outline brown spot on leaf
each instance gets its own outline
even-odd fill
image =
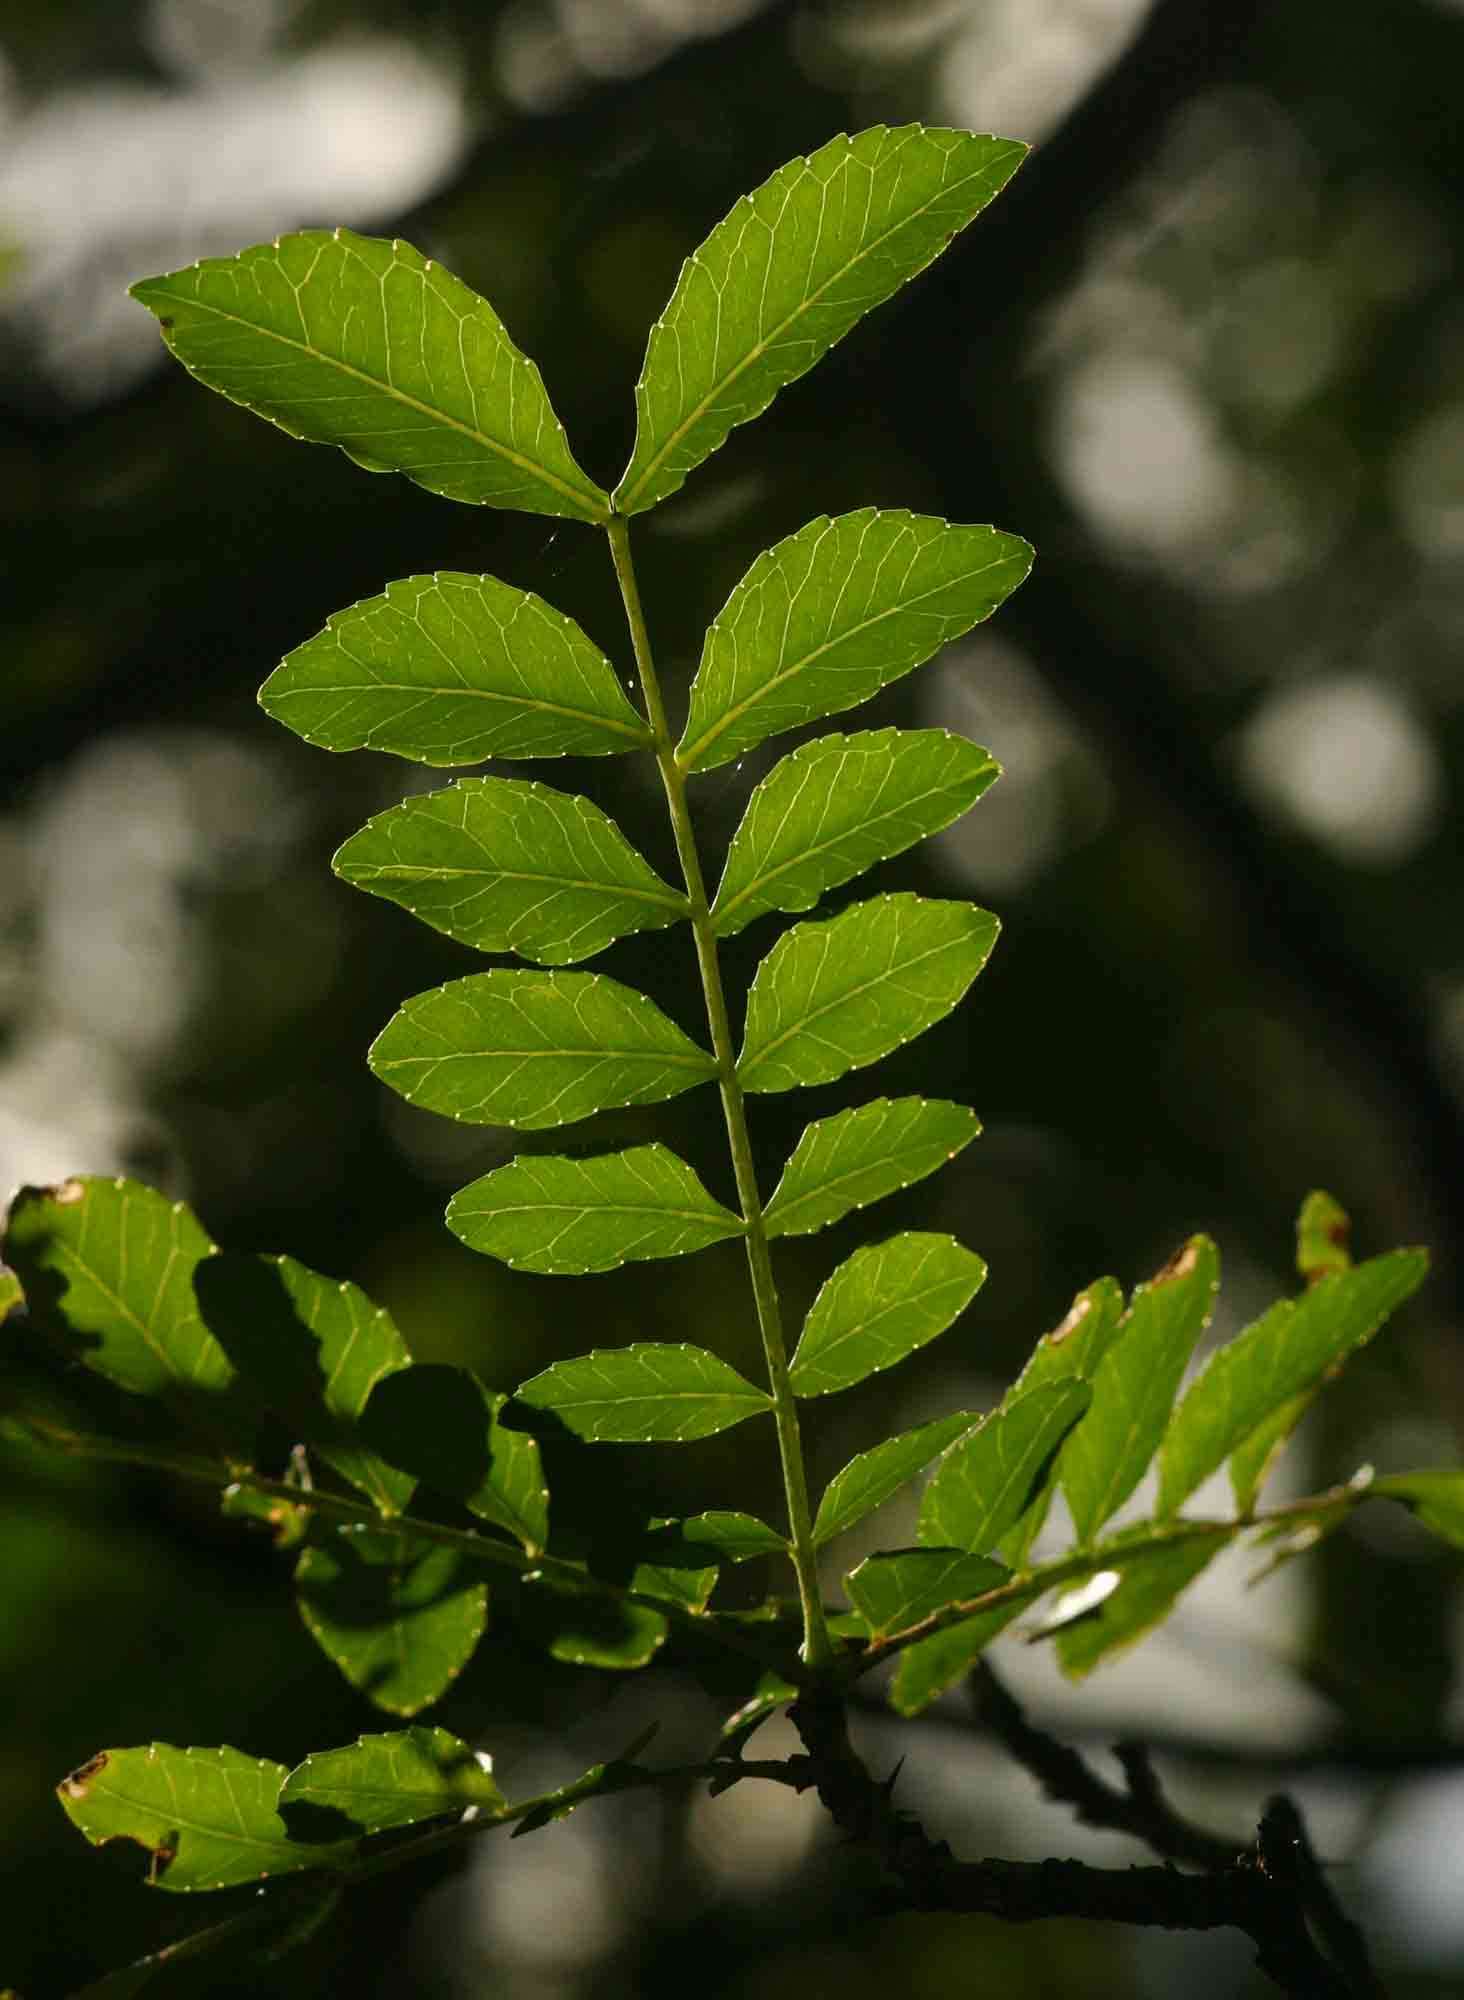
[[[1182,1279],[1191,1274],[1196,1267],[1198,1255],[1196,1243],[1190,1242],[1177,1251],[1153,1277],[1150,1282],[1153,1287]]]
[[[1075,1333],[1092,1308],[1092,1299],[1086,1295],[1081,1295],[1074,1302],[1061,1324],[1048,1335],[1048,1342],[1053,1345],[1059,1344]]]
[[[68,1798],[79,1800],[86,1796],[92,1780],[107,1766],[109,1759],[108,1752],[100,1752],[64,1779],[60,1788]]]
[[[83,1181],[73,1178],[59,1185],[52,1190],[52,1199],[59,1205],[73,1205],[80,1202],[85,1198],[86,1189]]]

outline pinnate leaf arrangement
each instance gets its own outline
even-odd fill
[[[339,613],[273,672],[260,696],[268,715],[326,750],[378,749],[437,768],[516,758],[641,755],[656,763],[681,872],[667,882],[590,799],[538,782],[477,774],[406,799],[344,843],[336,872],[472,949],[529,961],[472,973],[405,1001],[369,1051],[380,1082],[443,1117],[534,1133],[712,1086],[721,1094],[730,1172],[717,1194],[667,1145],[522,1154],[454,1195],[447,1224],[474,1251],[558,1279],[741,1239],[764,1362],[757,1382],[696,1344],[642,1342],[559,1361],[504,1396],[462,1369],[415,1363],[390,1316],[359,1291],[291,1261],[221,1252],[187,1208],[135,1183],[85,1178],[21,1193],[10,1212],[0,1302],[123,1394],[167,1405],[181,1442],[168,1451],[85,1430],[12,1398],[6,1428],[78,1455],[147,1462],[219,1486],[227,1512],[267,1526],[291,1561],[303,1621],[346,1678],[403,1726],[285,1767],[233,1748],[105,1748],[60,1785],[61,1804],[88,1840],[137,1842],[158,1889],[200,1893],[265,1882],[267,1893],[120,1975],[133,1993],[179,1956],[272,1949],[312,1928],[352,1884],[497,1825],[528,1833],[601,1793],[681,1779],[628,1746],[553,1794],[506,1796],[485,1752],[413,1718],[447,1697],[493,1621],[562,1661],[625,1672],[691,1635],[742,1688],[693,1777],[814,1787],[845,1834],[882,1863],[883,1905],[1245,1929],[1273,1982],[1292,1994],[1364,1991],[1300,1825],[1273,1806],[1248,1850],[1183,1828],[1141,1770],[1123,1794],[1090,1774],[1083,1812],[1144,1835],[1166,1866],[1139,1871],[959,1861],[895,1809],[848,1741],[844,1697],[877,1667],[903,1715],[969,1678],[1014,1755],[1043,1777],[1040,1743],[981,1656],[1019,1616],[1080,1677],[1154,1627],[1221,1549],[1257,1537],[1281,1560],[1382,1496],[1464,1547],[1464,1470],[1368,1477],[1261,1511],[1264,1477],[1315,1394],[1423,1279],[1416,1249],[1351,1264],[1342,1210],[1314,1193],[1299,1218],[1300,1295],[1277,1303],[1183,1383],[1216,1301],[1218,1252],[1200,1235],[1127,1299],[1111,1277],[1087,1286],[999,1403],[872,1442],[813,1496],[800,1439],[801,1406],[898,1365],[957,1321],[986,1276],[979,1254],[945,1233],[905,1231],[861,1247],[829,1274],[795,1340],[781,1309],[772,1242],[821,1229],[937,1171],[978,1134],[972,1111],[943,1099],[879,1097],[809,1124],[771,1191],[755,1175],[748,1100],[834,1080],[891,1052],[952,1012],[991,954],[998,920],[969,902],[888,893],[791,924],[765,948],[736,1037],[718,944],[769,916],[813,912],[822,897],[963,815],[999,774],[988,751],[944,730],[852,730],[803,741],[755,786],[712,890],[694,812],[696,780],[769,739],[855,708],[994,612],[1026,576],[1033,552],[1014,533],[874,508],[813,522],[756,558],[707,632],[679,742],[669,724],[632,563],[631,526],[972,222],[1015,173],[1025,148],[1004,140],[916,126],[837,138],[747,195],[689,259],[648,342],[631,464],[612,495],[580,469],[539,377],[486,301],[407,245],[310,230],[134,286],[174,354],[197,379],[286,430],[459,502],[530,510],[604,530],[624,603],[640,701],[596,643],[542,597],[487,575],[412,576]],[[766,1523],[711,1494],[701,1515],[643,1522],[607,1565],[544,1469],[603,1442],[679,1442],[769,1421],[776,1431],[786,1507]],[[692,1036],[634,987],[582,967],[614,940],[645,929],[688,931],[705,1001],[705,1031]],[[923,1473],[917,1545],[866,1556],[825,1601],[837,1540]],[[725,1567],[767,1561],[775,1588],[763,1615],[717,1608]],[[758,1722],[789,1703],[805,1752],[778,1764],[743,1755]],[[1199,1485],[1227,1467],[1235,1503],[1227,1513],[1184,1512]],[[1075,1530],[1069,1547],[1038,1541],[1060,1491]],[[1113,1524],[1153,1467],[1158,1495],[1147,1514]],[[295,1452],[271,1463],[257,1441],[289,1434]]]

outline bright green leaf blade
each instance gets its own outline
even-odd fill
[[[758,557],[708,630],[691,693],[688,721],[676,757],[687,771],[706,771],[733,760],[770,736],[855,706],[932,657],[943,646],[992,614],[1027,576],[1034,556],[1028,543],[988,526],[960,526],[934,517],[868,508],[832,520],[820,517]],[[953,780],[948,759],[927,764],[926,781]],[[863,779],[873,807],[882,803],[873,769]],[[922,836],[918,828],[888,853]],[[868,860],[830,878],[842,881]]]
[[[338,446],[369,471],[400,471],[424,487],[451,499],[600,522],[608,516],[607,496],[577,467],[535,366],[514,346],[492,308],[460,281],[407,245],[337,231],[305,231],[133,285],[131,294],[156,315],[170,350],[197,379],[297,437]]]
[[[440,1727],[415,1726],[392,1734],[363,1735],[352,1745],[307,1756],[286,1778],[279,1796],[280,1812],[288,1825],[298,1814],[302,1829],[319,1815],[342,1815],[357,1837],[475,1809],[479,1818],[501,1815],[507,1803],[491,1775],[492,1762]]]
[[[569,1665],[612,1671],[635,1671],[649,1664],[665,1642],[669,1628],[665,1616],[649,1606],[566,1591],[540,1579],[526,1588],[521,1602],[525,1636],[557,1660]],[[516,1831],[531,1830],[525,1825]]]
[[[893,1437],[852,1459],[830,1482],[821,1498],[813,1530],[814,1543],[819,1546],[839,1535],[880,1506],[980,1419],[977,1413],[959,1411]]]
[[[13,1310],[24,1304],[24,1293],[18,1276],[0,1265],[0,1322]]]
[[[1021,1518],[1050,1471],[1055,1454],[1089,1406],[1093,1394],[1087,1383],[1075,1379],[1052,1382],[1007,1399],[970,1436],[947,1453],[923,1498],[919,1534],[922,1545],[957,1547],[978,1555],[995,1548]]]
[[[470,1184],[454,1197],[446,1214],[450,1229],[469,1247],[520,1269],[556,1274],[579,1274],[612,1269],[627,1261],[678,1256],[745,1232],[742,1220],[710,1196],[690,1167],[664,1146],[652,1144],[617,1153],[587,1157],[523,1156]]]
[[[1230,1530],[1222,1528],[1149,1551],[1129,1564],[1122,1561],[1122,1534],[1104,1547],[1104,1567],[1118,1571],[1119,1584],[1097,1607],[1058,1630],[1055,1642],[1059,1664],[1069,1678],[1080,1679],[1112,1654],[1131,1645],[1165,1619],[1184,1590],[1196,1579],[1231,1538]],[[1128,1532],[1135,1536],[1152,1536],[1152,1525],[1142,1524]]]
[[[809,157],[793,159],[735,207],[684,266],[666,310],[653,328],[638,389],[635,452],[613,499],[618,512],[630,514],[648,509],[681,487],[687,473],[719,447],[733,427],[762,413],[779,389],[805,372],[868,311],[925,268],[1006,184],[1026,153],[1019,143],[936,128],[878,128],[835,138]]]
[[[602,755],[631,750],[649,743],[650,733],[626,696],[609,662],[573,621],[536,596],[487,576],[443,572],[392,582],[385,591],[332,616],[323,631],[290,653],[265,683],[258,699],[268,714],[312,744],[337,752],[371,748],[437,767],[475,764],[490,758]]]
[[[890,1692],[890,1704],[900,1715],[915,1715],[949,1687],[969,1673],[988,1646],[1043,1590],[1036,1585],[1033,1590],[949,1627],[927,1639],[920,1640],[899,1655],[897,1671]]]
[[[244,1378],[322,1459],[367,1495],[386,1514],[401,1512],[411,1495],[413,1480],[363,1446],[356,1425],[375,1384],[410,1360],[406,1344],[388,1313],[353,1284],[327,1278],[292,1259],[223,1253],[199,1265],[194,1285],[206,1322]]]
[[[370,1048],[368,1061],[377,1076],[414,1104],[466,1122],[539,1129],[575,1122],[607,1107],[647,1103],[674,1096],[715,1074],[714,1061],[641,993],[598,974],[495,971],[461,978],[406,1002]]]
[[[1186,1365],[1211,1312],[1218,1283],[1218,1254],[1208,1238],[1196,1236],[1148,1283],[1137,1287],[1128,1313],[1094,1377],[1091,1410],[1063,1449],[1060,1474],[1080,1541],[1089,1542],[1136,1488],[1161,1440]]]
[[[1250,1434],[1231,1456],[1228,1469],[1238,1513],[1250,1515],[1272,1467],[1314,1400],[1314,1389],[1277,1408]],[[1276,1310],[1288,1305],[1290,1301],[1280,1301]]]
[[[714,928],[727,937],[768,911],[808,911],[827,890],[857,876],[878,861],[901,852],[959,817],[994,782],[1000,768],[985,750],[944,730],[905,731],[889,729],[848,736],[831,735],[803,746],[781,761],[756,788],[730,847],[713,911]]]
[[[23,1188],[11,1208],[3,1255],[19,1276],[33,1320],[91,1368],[126,1389],[145,1396],[179,1392],[191,1400],[222,1396],[235,1380],[230,1361],[203,1321],[194,1290],[194,1272],[216,1249],[189,1208],[133,1181],[79,1176],[51,1189]]]
[[[1022,1372],[1003,1401],[1008,1404],[1035,1387],[1072,1379],[1091,1382],[1103,1357],[1120,1329],[1124,1305],[1121,1289],[1112,1278],[1102,1278],[1078,1293],[1060,1325],[1038,1341]],[[1002,1554],[1015,1567],[1021,1567],[1046,1519],[1058,1478],[1059,1465],[1055,1461],[1046,1478],[1040,1481],[1025,1511],[1003,1542]]]
[[[487,1625],[487,1590],[474,1569],[452,1548],[427,1548],[405,1535],[373,1530],[335,1537],[303,1552],[294,1574],[300,1611],[308,1630],[346,1678],[378,1707],[408,1717],[441,1698],[471,1658]]]
[[[907,1231],[857,1251],[828,1278],[811,1307],[790,1370],[791,1386],[799,1396],[814,1396],[841,1390],[896,1364],[946,1330],[970,1302],[986,1277],[985,1261],[948,1235]]]
[[[714,1354],[687,1344],[636,1343],[622,1349],[598,1350],[554,1364],[519,1387],[516,1401],[549,1416],[576,1436],[591,1442],[682,1442],[709,1436],[772,1407],[770,1398]]]
[[[949,1603],[966,1601],[1001,1586],[1011,1574],[1000,1563],[959,1550],[923,1548],[870,1556],[845,1578],[850,1600],[865,1620],[874,1639],[901,1631],[944,1609]]]
[[[947,1101],[912,1098],[875,1100],[807,1126],[763,1215],[769,1237],[806,1233],[824,1228],[849,1213],[907,1187],[947,1163],[980,1132],[980,1121],[968,1107]]]
[[[744,1512],[732,1510],[714,1510],[683,1520],[679,1525],[683,1536],[689,1543],[706,1548],[722,1560],[739,1563],[759,1556],[785,1554],[789,1548],[786,1539],[756,1517]]]
[[[1347,1214],[1331,1195],[1321,1190],[1314,1190],[1304,1198],[1297,1220],[1296,1262],[1299,1275],[1310,1285],[1323,1278],[1348,1270],[1351,1265],[1349,1246],[1350,1222]]]
[[[339,849],[332,865],[342,879],[404,907],[436,929],[481,951],[508,951],[548,965],[588,960],[622,934],[672,924],[687,914],[687,900],[661,880],[602,811],[583,797],[565,795],[539,783],[467,777],[447,789],[414,797],[376,817]]]
[[[204,1891],[260,1882],[280,1874],[337,1865],[351,1857],[354,1843],[308,1844],[292,1842],[275,1807],[287,1768],[227,1748],[179,1748],[158,1742],[151,1746],[103,1751],[65,1779],[58,1788],[59,1801],[72,1821],[93,1845],[120,1838],[136,1842],[149,1852],[148,1882],[176,1892]]]
[[[1160,1460],[1159,1515],[1172,1514],[1186,1497],[1276,1410],[1316,1384],[1374,1334],[1394,1309],[1415,1291],[1427,1272],[1427,1255],[1421,1251],[1398,1251],[1318,1280],[1283,1313],[1274,1309],[1213,1355],[1177,1409],[1165,1435]]]
[[[985,964],[999,929],[997,918],[971,904],[901,894],[871,899],[827,921],[798,924],[778,942],[760,964],[749,994],[745,1038],[737,1072],[746,1090],[772,1092],[834,1080],[851,1069],[871,1063],[911,1040],[952,1010]]]
[[[1393,1499],[1408,1507],[1423,1525],[1455,1547],[1464,1549],[1464,1468],[1440,1468],[1382,1476],[1374,1480],[1369,1492]]]
[[[491,1394],[470,1372],[442,1364],[417,1363],[388,1376],[374,1388],[362,1418],[361,1430],[375,1450],[434,1490],[458,1500],[480,1519],[492,1522],[520,1541],[530,1555],[541,1553],[548,1542],[548,1494],[537,1440],[498,1421],[507,1396]]]

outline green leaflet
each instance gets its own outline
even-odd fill
[[[713,1510],[684,1520],[678,1525],[686,1542],[708,1549],[721,1560],[737,1563],[759,1556],[788,1553],[786,1538],[755,1517],[741,1511]]]
[[[409,1360],[406,1345],[388,1313],[352,1284],[327,1278],[288,1257],[273,1258],[221,1253],[199,1265],[194,1284],[207,1324],[241,1374],[278,1415],[335,1470],[369,1496],[384,1514],[398,1513],[408,1504],[414,1480],[363,1447],[356,1424],[376,1383]]]
[[[1428,1267],[1424,1252],[1401,1250],[1319,1279],[1299,1298],[1271,1311],[1213,1355],[1170,1421],[1161,1452],[1158,1514],[1172,1514],[1191,1492],[1278,1409],[1317,1384],[1340,1362],[1370,1339],[1390,1313],[1420,1285]]]
[[[1299,1274],[1309,1286],[1321,1279],[1348,1270],[1351,1264],[1349,1248],[1350,1222],[1346,1213],[1331,1195],[1321,1190],[1314,1190],[1304,1199],[1297,1221],[1297,1242],[1296,1261]]]
[[[980,1419],[975,1412],[959,1411],[888,1439],[854,1458],[831,1480],[822,1497],[813,1528],[814,1543],[821,1546],[875,1510]]]
[[[259,1882],[283,1873],[338,1865],[352,1855],[355,1843],[303,1844],[292,1842],[275,1807],[287,1768],[228,1748],[179,1748],[158,1742],[150,1746],[102,1751],[74,1772],[57,1787],[61,1804],[77,1828],[96,1846],[115,1838],[137,1842],[149,1852],[148,1882],[176,1892],[212,1890]]]
[[[1124,1308],[1122,1290],[1112,1278],[1102,1278],[1078,1293],[1060,1325],[1039,1340],[1017,1381],[1004,1399],[1007,1404],[1030,1389],[1072,1379],[1090,1382],[1120,1327]],[[1045,1522],[1058,1477],[1059,1467],[1055,1461],[1002,1546],[1004,1556],[1020,1568]]]
[[[1049,1473],[1056,1451],[1089,1407],[1092,1393],[1087,1383],[1074,1379],[1053,1382],[1011,1396],[962,1442],[946,1454],[922,1501],[919,1532],[922,1545],[954,1546],[978,1555],[997,1546],[1021,1518]]]
[[[825,1283],[811,1307],[790,1370],[791,1385],[799,1396],[815,1396],[842,1389],[894,1365],[944,1331],[971,1301],[987,1274],[984,1261],[949,1235],[907,1231],[884,1242],[857,1250]]]
[[[406,1002],[372,1045],[368,1059],[375,1074],[414,1104],[468,1122],[540,1129],[577,1121],[602,1108],[650,1102],[676,1095],[715,1074],[714,1058],[698,1047],[644,995],[603,975],[499,970],[458,979]]]
[[[441,1697],[471,1658],[486,1628],[488,1596],[473,1567],[454,1548],[426,1547],[403,1534],[380,1530],[335,1533],[327,1543],[305,1549],[294,1572],[299,1606],[306,1627],[347,1679],[377,1706],[397,1715],[411,1716]]]
[[[16,1274],[0,1266],[0,1323],[4,1320],[11,1310],[24,1304],[24,1295],[19,1279]]]
[[[860,704],[994,612],[1027,576],[1034,556],[1029,544],[988,526],[963,526],[898,510],[866,508],[833,520],[821,516],[757,558],[707,632],[677,759],[686,771],[706,771],[733,760],[770,736]]]
[[[964,1602],[1005,1584],[1010,1574],[1000,1563],[956,1549],[920,1548],[867,1557],[845,1580],[850,1599],[868,1625],[871,1637],[878,1639],[908,1628],[953,1602]]]
[[[440,1727],[414,1726],[391,1734],[363,1735],[352,1745],[307,1756],[287,1777],[278,1799],[286,1823],[320,1814],[343,1815],[357,1837],[474,1809],[478,1818],[501,1815],[507,1804],[491,1775],[492,1761]]]
[[[716,931],[726,937],[768,911],[807,911],[829,889],[860,874],[880,860],[898,854],[962,815],[999,775],[999,767],[985,750],[943,729],[911,731],[888,729],[849,736],[829,735],[802,746],[780,762],[756,788],[731,844],[712,914]]]
[[[712,1353],[686,1344],[635,1343],[623,1349],[597,1350],[552,1365],[516,1390],[516,1401],[553,1418],[574,1435],[591,1442],[682,1442],[709,1436],[773,1406],[770,1398]]]
[[[1042,1594],[1043,1586],[1035,1584],[1031,1590],[917,1642],[901,1653],[889,1696],[892,1707],[901,1715],[915,1715],[956,1681],[968,1673],[993,1640]]]
[[[618,937],[640,929],[663,927],[686,916],[687,900],[660,879],[605,814],[584,797],[565,795],[539,783],[466,777],[447,789],[416,797],[375,817],[338,850],[332,865],[342,880],[401,905],[438,930],[481,951],[510,951],[545,964],[565,964],[590,958]]]
[[[947,1101],[912,1098],[879,1099],[806,1126],[763,1215],[769,1237],[806,1233],[824,1228],[849,1213],[907,1187],[948,1162],[981,1131],[979,1119],[968,1107]]]
[[[519,1268],[548,1273],[571,1274],[608,1270],[630,1260],[678,1256],[745,1232],[742,1220],[709,1195],[689,1166],[663,1145],[655,1144],[588,1158],[525,1155],[470,1184],[453,1198],[446,1215],[450,1227],[469,1247]]]
[[[1315,1392],[1307,1392],[1276,1409],[1248,1436],[1232,1455],[1228,1469],[1237,1509],[1243,1515],[1250,1514],[1273,1464],[1310,1407]],[[1280,1301],[1277,1308],[1286,1305],[1290,1301]]]
[[[93,1369],[125,1389],[144,1396],[180,1391],[191,1401],[222,1396],[235,1381],[230,1360],[204,1323],[194,1291],[194,1272],[216,1249],[189,1208],[133,1181],[82,1176],[50,1189],[23,1188],[11,1207],[3,1254],[22,1282],[35,1322]]]
[[[374,749],[433,766],[473,765],[488,758],[610,754],[645,747],[651,738],[606,659],[574,622],[538,597],[486,576],[445,572],[401,580],[331,617],[323,631],[290,653],[260,689],[260,703],[273,718],[311,743],[335,751]]]
[[[869,310],[926,267],[1011,178],[1027,149],[1015,142],[910,125],[836,137],[808,158],[795,158],[739,203],[684,265],[669,304],[652,331],[637,391],[637,436],[633,456],[613,499],[619,513],[646,510],[678,489],[687,473],[719,447],[733,427],[760,414],[780,388],[804,373]]]
[[[1210,1239],[1196,1235],[1149,1283],[1137,1286],[1128,1312],[1094,1377],[1092,1403],[1086,1419],[1065,1445],[1059,1472],[1081,1543],[1090,1541],[1136,1488],[1162,1438],[1185,1366],[1209,1317],[1218,1283],[1218,1255]]]
[[[457,1499],[479,1518],[493,1523],[521,1542],[529,1555],[541,1553],[548,1542],[548,1494],[537,1440],[498,1421],[508,1397],[489,1392],[472,1373],[449,1365],[418,1363],[388,1376],[375,1387],[362,1417],[361,1430],[377,1451],[434,1491]]]
[[[971,904],[902,894],[871,899],[823,922],[802,923],[785,934],[762,961],[749,994],[744,1044],[737,1071],[745,1089],[777,1091],[834,1080],[851,1069],[872,1063],[931,1027],[958,1003],[987,960],[999,929],[997,918]]]
[[[1194,1581],[1232,1537],[1233,1529],[1218,1527],[1145,1552],[1143,1556],[1126,1563],[1122,1559],[1123,1534],[1115,1537],[1098,1552],[1104,1559],[1102,1567],[1119,1571],[1119,1586],[1096,1607],[1058,1630],[1055,1641],[1059,1663],[1064,1673],[1074,1679],[1082,1678],[1104,1659],[1135,1642],[1165,1618],[1181,1594]],[[1153,1524],[1143,1523],[1126,1533],[1135,1537],[1153,1535]]]
[[[1457,1548],[1464,1549],[1464,1468],[1440,1468],[1382,1476],[1375,1479],[1368,1490],[1374,1494],[1393,1499],[1408,1507],[1423,1525]]]
[[[368,471],[399,471],[446,498],[599,522],[608,517],[607,497],[575,464],[536,367],[511,342],[492,308],[460,281],[407,245],[337,231],[305,231],[133,285],[131,294],[155,314],[170,350],[200,380],[299,438],[337,445]]]
[[[543,1577],[527,1580],[521,1605],[526,1636],[555,1659],[569,1665],[612,1671],[635,1671],[648,1664],[664,1643],[669,1630],[665,1617],[650,1606],[564,1590]]]

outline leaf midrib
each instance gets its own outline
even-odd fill
[[[545,872],[498,867],[486,862],[475,867],[396,863],[382,864],[372,868],[360,865],[352,872],[340,871],[345,879],[356,881],[398,880],[408,882],[488,878],[496,881],[521,882],[536,884],[553,883],[567,890],[595,892],[642,901],[683,911],[688,900],[670,888],[655,890],[598,879],[585,879]]]
[[[399,681],[370,681],[358,684],[312,682],[282,689],[271,697],[271,709],[278,710],[289,700],[337,695],[358,696],[401,694],[421,698],[486,700],[576,721],[586,721],[644,744],[650,737],[644,725],[624,723],[591,709],[581,709],[524,695],[462,685],[448,687]],[[314,740],[303,730],[306,740]]]

